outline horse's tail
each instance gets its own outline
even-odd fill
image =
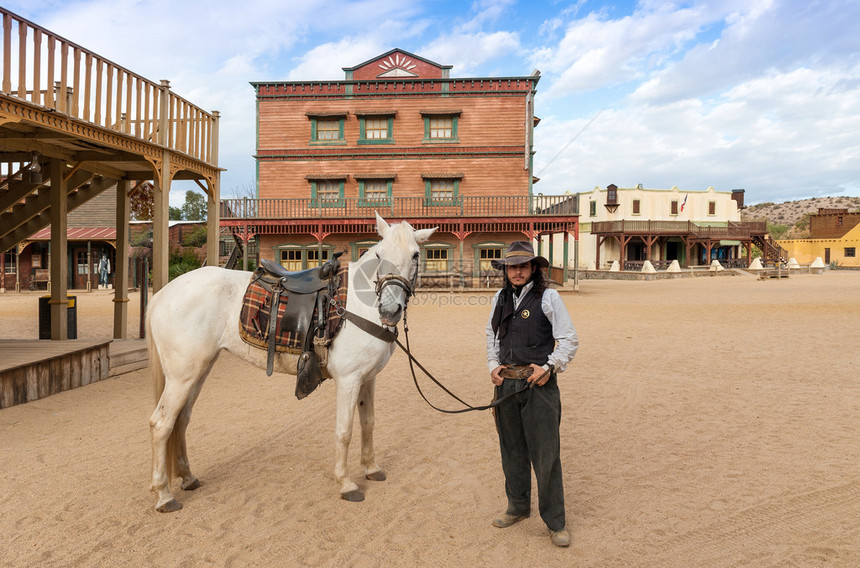
[[[165,377],[157,347],[153,339],[151,329],[149,314],[147,313],[145,324],[145,338],[149,360],[149,365],[153,383],[154,395],[156,404],[158,403],[165,387]]]
[[[145,322],[145,339],[148,352],[150,372],[152,377],[155,402],[157,408],[164,390],[166,382],[166,378],[157,345],[151,329],[151,303],[146,311]],[[176,469],[176,436],[172,431],[167,441],[166,469],[169,480],[174,478]]]

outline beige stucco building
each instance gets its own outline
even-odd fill
[[[619,261],[624,269],[638,269],[646,259],[659,268],[677,259],[682,266],[708,264],[715,258],[726,264],[748,264],[748,257],[753,241],[759,237],[764,238],[766,227],[760,223],[740,223],[740,210],[743,206],[744,190],[718,191],[711,187],[704,191],[685,191],[675,186],[670,189],[649,189],[642,186],[623,188],[611,184],[605,188],[595,187],[592,191],[577,193],[581,214],[577,266],[581,269],[608,268],[613,261]],[[571,251],[570,263],[573,264],[576,251]]]

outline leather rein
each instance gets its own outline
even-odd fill
[[[397,330],[392,331],[381,325],[366,319],[351,312],[345,310],[344,317],[363,331],[383,341],[390,343],[394,342],[407,355],[414,384],[420,395],[430,407],[442,413],[455,414],[492,409],[507,400],[534,387],[536,382],[527,383],[519,390],[509,394],[486,405],[476,406],[471,405],[464,401],[452,392],[439,381],[412,355],[409,343],[408,327],[406,317],[406,308],[403,313],[404,333],[406,340],[406,345],[400,342],[397,335]],[[416,376],[415,365],[440,388],[451,397],[465,406],[466,408],[455,410],[443,409],[436,406],[429,401],[421,389]],[[393,274],[387,274],[379,279],[376,286],[376,292],[379,297],[385,285],[396,285],[404,289],[407,295],[407,304],[414,290],[414,277],[412,282],[401,276]],[[539,380],[548,375],[551,370],[547,370],[540,376]]]
[[[435,410],[448,414],[458,414],[473,411],[479,411],[492,409],[511,398],[529,390],[535,386],[535,382],[526,382],[522,388],[501,398],[497,399],[486,405],[474,406],[467,403],[454,394],[440,382],[423,366],[417,360],[412,354],[409,345],[408,326],[406,320],[406,315],[404,312],[404,334],[406,338],[406,347],[395,337],[395,341],[400,348],[406,353],[410,363],[410,368],[415,386],[421,396],[428,405]],[[418,383],[413,363],[428,377],[439,387],[450,396],[465,406],[466,408],[456,410],[442,409],[432,404],[423,393]],[[538,379],[539,380],[550,374],[550,370],[546,370]]]

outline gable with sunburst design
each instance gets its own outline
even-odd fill
[[[396,53],[378,62],[378,67],[384,71],[376,77],[385,78],[418,77],[417,73],[411,71],[418,66],[412,59],[399,53]]]
[[[449,77],[451,65],[441,65],[398,48],[396,48],[353,67],[344,67],[346,80],[369,81],[376,80],[441,79]]]

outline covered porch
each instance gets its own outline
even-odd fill
[[[607,242],[612,242],[620,264],[624,270],[639,270],[647,259],[656,268],[667,267],[673,261],[677,260],[681,267],[708,264],[715,258],[728,267],[747,267],[752,259],[752,249],[757,239],[765,240],[767,233],[766,222],[729,222],[722,226],[701,226],[692,222],[656,221],[620,221],[593,222],[591,231],[596,236],[596,265],[600,267],[601,251],[605,251]]]
[[[130,197],[146,183],[154,184],[153,287],[156,291],[167,283],[169,195],[172,180],[194,180],[208,196],[208,261],[217,264],[219,224],[218,113],[204,111],[171,91],[169,81],[151,81],[0,7],[2,58],[0,75],[0,252],[19,261],[23,242],[50,226],[47,241],[53,258],[65,258],[69,245],[67,213],[108,189],[116,186],[115,249],[123,252],[115,256],[116,308],[114,337],[124,337],[127,296]],[[70,270],[68,262],[54,262],[38,270],[47,270],[51,286],[52,339],[63,339],[66,322],[65,306]]]

